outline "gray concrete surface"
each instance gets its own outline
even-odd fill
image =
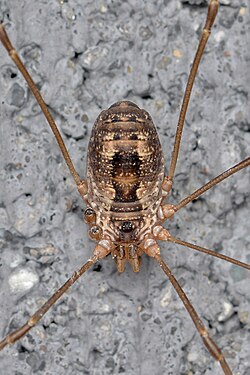
[[[101,1],[73,0],[67,1],[46,0],[30,1],[0,0],[0,13],[13,42],[38,85],[57,122],[80,176],[85,176],[87,145],[93,122],[101,110],[122,99],[132,100],[149,111],[153,117],[165,152],[167,172],[180,105],[188,73],[206,14],[206,1]],[[135,275],[128,266],[125,274],[118,274],[114,262],[109,257],[87,273],[26,337],[0,354],[0,373],[6,375],[51,374],[201,375],[220,375],[222,371],[205,349],[189,317],[166,277],[154,261],[144,256],[141,272]],[[72,272],[90,257],[94,244],[88,239],[83,217],[84,204],[79,196],[52,134],[24,80],[0,45],[1,205],[0,332],[2,336],[21,325],[67,278]],[[248,156],[250,151],[249,70],[249,3],[241,0],[223,0],[218,17],[197,78],[187,118],[171,202],[177,202],[216,175]],[[228,360],[234,375],[249,375],[250,309],[250,273],[245,270],[178,246],[162,244],[162,253]],[[249,212],[249,168],[230,178],[178,213],[175,218],[165,224],[172,234],[250,263]]]

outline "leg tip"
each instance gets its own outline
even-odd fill
[[[206,23],[205,28],[206,29],[210,30],[212,27],[218,12],[219,4],[218,0],[211,0],[208,7],[208,11]]]
[[[6,31],[5,28],[4,24],[2,23],[0,23],[0,39],[3,45],[9,53],[12,49],[13,51],[13,47],[10,41]]]

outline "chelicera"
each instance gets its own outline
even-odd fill
[[[164,177],[164,160],[162,148],[153,122],[149,114],[130,101],[118,101],[101,113],[94,124],[88,150],[87,175],[86,180],[82,180],[77,173],[56,125],[47,107],[33,81],[12,45],[3,25],[0,25],[0,40],[23,75],[40,106],[53,132],[80,194],[87,206],[85,213],[85,221],[89,227],[89,235],[91,239],[97,242],[92,257],[78,270],[67,281],[43,306],[36,311],[22,327],[7,335],[0,343],[0,350],[22,338],[31,328],[37,324],[48,310],[69,288],[76,280],[96,262],[110,254],[115,261],[119,272],[124,272],[126,263],[130,264],[134,272],[140,272],[141,255],[145,253],[156,260],[169,279],[182,301],[194,323],[206,347],[215,360],[219,362],[225,375],[230,375],[232,372],[222,352],[210,336],[206,328],[178,282],[167,265],[161,257],[160,248],[157,241],[166,241],[179,244],[219,258],[250,270],[249,265],[229,257],[173,237],[163,226],[166,220],[174,216],[179,210],[214,186],[235,173],[250,165],[250,158],[245,159],[216,177],[175,205],[164,203],[171,190],[177,162],[185,117],[194,81],[202,55],[210,34],[218,9],[218,0],[211,0],[208,7],[208,14],[197,51],[189,77],[178,122],[174,146],[168,175]]]

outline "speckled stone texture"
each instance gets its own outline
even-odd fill
[[[206,1],[138,1],[36,0],[0,0],[0,15],[12,40],[41,91],[59,127],[74,163],[81,176],[85,176],[87,145],[93,122],[101,110],[122,99],[133,101],[150,112],[157,127],[165,154],[167,174],[181,100],[187,77],[206,15]],[[222,371],[204,347],[188,315],[165,275],[154,261],[144,256],[140,274],[134,274],[129,266],[124,274],[118,274],[113,260],[109,257],[87,272],[26,337],[0,354],[0,373],[6,375],[51,374],[132,375],[222,375]],[[1,207],[0,330],[1,336],[18,327],[79,267],[90,257],[94,244],[89,240],[83,218],[84,206],[46,121],[21,75],[0,45]],[[196,81],[188,113],[170,202],[176,203],[215,176],[248,156],[250,149],[249,94],[250,80],[249,59],[250,32],[249,3],[245,0],[223,0]],[[227,263],[176,245],[162,244],[162,254],[193,303],[214,339],[222,349],[235,375],[250,375],[250,272]],[[173,235],[250,263],[249,210],[249,196],[250,172],[249,168],[225,181],[179,212],[165,224]]]

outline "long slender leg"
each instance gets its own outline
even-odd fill
[[[151,238],[146,238],[140,246],[141,250],[145,252],[148,256],[152,257],[159,263],[161,267],[168,277],[173,286],[178,294],[196,327],[206,347],[215,360],[219,361],[225,375],[233,375],[221,351],[209,335],[209,334],[206,328],[183,290],[167,265],[162,259],[160,255],[160,248],[155,239]]]
[[[176,212],[185,206],[192,201],[196,199],[200,196],[205,192],[214,186],[219,183],[233,174],[250,165],[250,157],[249,157],[237,164],[211,180],[203,186],[187,197],[185,198],[172,208]]]
[[[2,350],[6,345],[13,344],[21,338],[33,327],[38,323],[45,314],[70,287],[94,264],[100,259],[104,258],[111,252],[112,244],[105,240],[99,242],[96,246],[93,257],[88,260],[79,270],[74,272],[71,277],[67,280],[65,284],[61,287],[50,297],[48,301],[43,304],[29,319],[23,326],[6,336],[0,343],[0,350]]]
[[[205,47],[210,35],[213,24],[217,14],[219,5],[218,0],[210,0],[208,8],[207,18],[198,47],[191,70],[189,76],[183,100],[178,122],[177,127],[174,146],[171,161],[168,177],[167,177],[169,181],[172,181],[175,171],[179,150],[182,134],[184,123],[189,102],[191,94],[194,81],[196,76],[200,61],[202,57]]]
[[[49,124],[54,134],[60,149],[62,153],[68,167],[74,179],[78,189],[82,197],[87,193],[87,184],[85,180],[81,180],[78,174],[75,169],[63,140],[60,133],[50,112],[33,80],[26,69],[21,60],[17,52],[12,45],[3,24],[0,24],[0,39],[3,45],[6,49],[12,59],[28,84],[37,101]]]
[[[219,348],[210,336],[205,326],[194,308],[183,290],[176,279],[167,265],[162,259],[158,253],[155,257],[156,261],[160,264],[160,266],[168,277],[173,286],[178,294],[196,327],[206,347],[215,360],[219,362],[223,371],[225,375],[232,375],[232,371],[231,371],[227,362],[223,354]]]
[[[160,226],[156,226],[153,231],[156,240],[166,241],[182,245],[182,246],[187,247],[196,251],[210,255],[226,261],[246,269],[250,270],[250,265],[225,255],[221,254],[209,249],[190,243],[179,239],[172,236],[164,227]]]
[[[240,170],[245,168],[250,165],[250,157],[246,158],[246,159],[227,170],[225,171],[221,174],[217,176],[188,196],[181,201],[176,205],[170,204],[161,204],[160,209],[161,209],[160,218],[164,221],[169,218],[171,217],[178,211],[192,201],[196,199],[208,190],[222,181]],[[167,182],[167,178],[166,177],[163,184],[166,185],[168,181]],[[164,189],[164,185],[162,188]],[[165,199],[165,197],[162,198]]]
[[[181,245],[203,253],[208,254],[236,265],[246,269],[250,270],[250,265],[248,264],[235,259],[224,255],[203,247],[198,246],[194,244],[189,243],[173,237],[172,236],[167,240],[173,243],[176,243]]]

